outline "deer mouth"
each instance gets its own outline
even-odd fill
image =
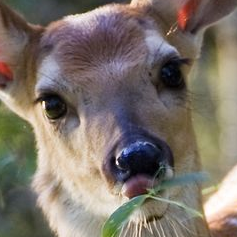
[[[144,194],[147,194],[157,183],[157,182],[154,178],[144,175],[141,174],[131,178],[124,183],[122,187],[122,195],[127,197],[130,199],[137,196]]]
[[[165,165],[162,169],[157,172],[155,176],[151,176],[146,174],[138,174],[129,178],[129,179],[124,182],[122,186],[121,193],[124,197],[126,197],[130,199],[140,195],[152,193],[156,193],[155,190],[156,189],[161,185],[164,180],[168,180],[174,177],[173,169],[169,165]],[[164,191],[160,190],[162,191],[159,191],[159,195],[163,195]]]
[[[151,222],[155,222],[161,220],[165,215],[169,207],[169,204],[150,199],[146,199],[146,201],[138,208],[137,208],[131,216],[131,220],[133,223],[137,223],[146,224]],[[162,193],[162,195],[163,198],[168,199],[168,195],[169,196],[167,192]]]
[[[143,195],[151,195],[155,196],[156,194],[154,192],[154,188],[158,187],[161,183],[163,179],[156,179],[153,177],[142,174],[140,174],[136,176],[129,179],[123,184],[121,192],[123,196],[128,198],[131,199],[138,196]],[[131,217],[131,220],[135,223],[147,224],[151,222],[155,222],[161,220],[165,214],[169,206],[169,204],[168,203],[160,202],[151,198],[147,198],[141,206],[137,208]],[[158,196],[166,199],[169,196],[167,191],[163,191],[159,192]]]

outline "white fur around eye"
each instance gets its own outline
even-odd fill
[[[42,62],[37,73],[38,84],[37,82],[36,87],[36,92],[42,89],[45,90],[48,88],[53,87],[54,87],[58,78],[60,74],[60,68],[58,64],[54,58],[50,55],[51,56],[47,56]]]
[[[161,35],[159,35],[157,31],[153,30],[146,30],[145,33],[145,41],[149,52],[148,63],[148,64],[152,64],[155,60],[157,55],[162,59],[163,58],[167,56],[165,55],[172,55],[170,54],[178,55],[180,55],[179,54],[175,47],[172,46],[165,41]]]

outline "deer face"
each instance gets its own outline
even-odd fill
[[[97,10],[81,16],[71,16],[58,23],[55,33],[55,25],[51,26],[42,38],[40,51],[45,53],[39,62],[39,66],[35,88],[36,104],[33,112],[37,114],[37,126],[42,128],[39,133],[41,147],[51,147],[53,155],[47,157],[52,165],[52,169],[58,174],[75,198],[91,200],[93,210],[99,205],[99,212],[107,214],[117,207],[126,199],[143,193],[150,186],[158,171],[163,167],[164,176],[173,176],[173,171],[186,172],[196,169],[196,159],[186,87],[186,74],[189,69],[188,59],[167,41],[166,31],[151,18],[129,8],[115,5]]]
[[[12,55],[7,55],[8,64],[13,71],[13,78],[8,79],[4,73],[1,80],[2,88],[1,95],[6,104],[31,123],[35,131],[39,149],[38,171],[35,177],[35,185],[38,193],[42,193],[39,199],[41,204],[51,220],[51,225],[56,229],[57,215],[59,202],[64,208],[69,207],[76,211],[92,213],[96,216],[108,216],[129,198],[142,194],[165,178],[169,178],[180,173],[192,172],[200,169],[192,126],[187,89],[187,76],[194,60],[199,52],[201,35],[196,33],[204,26],[215,20],[208,18],[205,12],[206,22],[201,13],[203,5],[191,8],[193,15],[187,15],[190,11],[190,5],[185,5],[181,12],[180,29],[172,30],[177,18],[174,9],[168,9],[164,1],[157,2],[135,1],[130,5],[109,5],[82,15],[69,16],[58,22],[52,24],[45,29],[36,29],[22,23],[14,33],[10,32],[8,36],[17,46],[12,52],[18,56],[12,59]],[[166,204],[149,201],[132,216],[132,221],[139,223],[160,220],[165,222],[168,217],[174,215],[178,218],[181,212]],[[199,186],[177,188],[160,194],[170,199],[180,200],[192,207],[200,210]],[[13,36],[20,32],[23,40],[19,44]],[[6,18],[10,23],[1,26],[5,31],[8,25],[16,24],[14,20]],[[57,208],[57,212],[48,210],[52,202]],[[221,15],[227,14],[230,10],[228,4]],[[212,3],[208,3],[211,10]],[[194,231],[198,232],[198,226]]]

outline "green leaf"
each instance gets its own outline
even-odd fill
[[[193,173],[181,175],[169,180],[165,180],[158,186],[152,189],[150,189],[148,194],[138,196],[133,198],[126,203],[122,206],[117,209],[109,218],[105,223],[102,230],[102,237],[117,237],[121,230],[124,224],[128,222],[129,218],[133,212],[137,209],[142,206],[146,199],[150,198],[160,202],[164,202],[178,206],[182,208],[194,216],[203,217],[201,213],[189,207],[184,204],[171,200],[155,196],[158,195],[160,191],[168,189],[172,187],[185,185],[195,183],[200,183],[206,180],[208,176],[204,173],[200,172],[198,173]],[[158,175],[161,171],[159,169]]]
[[[151,192],[156,194],[163,190],[164,190],[177,186],[182,186],[194,183],[200,183],[205,181],[208,179],[208,175],[206,173],[202,172],[198,172],[196,173],[192,173],[181,175],[169,180],[165,180],[158,186],[154,188]]]
[[[145,200],[151,196],[148,195],[142,195],[135,197],[130,200],[117,209],[109,218],[105,223],[102,230],[102,237],[116,237],[124,224],[127,222],[131,214],[144,203]]]
[[[172,204],[178,206],[182,208],[187,212],[194,216],[195,217],[197,216],[203,218],[203,214],[196,210],[185,205],[185,204],[175,201],[167,199],[165,199],[163,198],[150,195],[148,196],[153,199],[158,201],[167,203]]]

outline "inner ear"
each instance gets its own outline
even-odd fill
[[[221,1],[213,0],[187,0],[185,4],[182,5],[178,11],[177,21],[178,21],[179,28],[184,31],[189,31],[187,32],[195,33],[208,26],[212,24],[234,11],[237,6],[237,0],[219,0]]]
[[[0,75],[6,78],[6,80],[11,80],[13,79],[13,75],[12,71],[8,65],[9,64],[3,63],[5,62],[0,62]]]
[[[9,66],[5,63],[4,62],[0,62],[0,89],[4,89],[7,85],[7,81],[8,82],[13,80],[13,75],[12,71]]]
[[[189,0],[187,3],[182,6],[178,12],[177,18],[178,24],[181,30],[185,30],[187,26],[188,20],[192,19],[191,18],[195,13],[195,12],[197,9],[200,2],[200,0]]]

